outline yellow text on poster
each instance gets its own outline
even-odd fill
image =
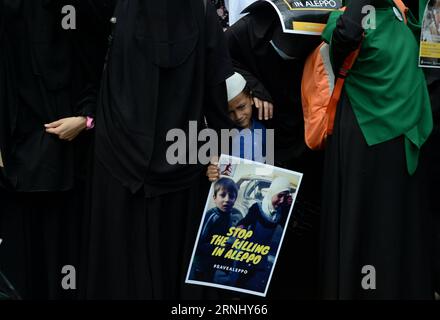
[[[440,59],[440,43],[426,42],[421,42],[420,55],[424,58],[435,58]]]
[[[316,32],[322,33],[326,25],[324,24],[318,23],[304,22],[300,22],[294,21],[293,24],[293,29],[297,31],[301,31]]]

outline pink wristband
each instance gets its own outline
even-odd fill
[[[88,130],[93,129],[95,125],[94,120],[94,118],[87,116],[86,119],[86,130]]]

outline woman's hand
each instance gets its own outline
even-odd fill
[[[258,110],[258,118],[259,120],[263,120],[263,116],[264,116],[264,120],[268,120],[273,118],[273,104],[267,101],[260,100],[259,98],[255,97],[253,97],[254,104],[255,106]]]
[[[59,139],[63,140],[72,141],[85,129],[87,125],[87,121],[86,117],[71,117],[67,118],[64,118],[48,124],[45,124],[46,132],[52,134],[57,135]]]

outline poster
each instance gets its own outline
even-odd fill
[[[426,8],[423,15],[420,46],[420,51],[419,66],[423,67],[432,68],[440,68],[440,0],[430,0],[427,4]]]
[[[286,231],[300,186],[302,177],[301,173],[291,171],[235,157],[222,155],[219,161],[219,166],[221,175],[219,180],[212,184],[198,233],[186,279],[186,283],[215,287],[261,296],[266,296]]]
[[[294,0],[261,0],[256,2],[243,11],[245,12],[256,6],[262,5],[264,3],[273,6],[277,12],[283,26],[284,32],[288,33],[314,35],[321,35],[327,22],[329,14],[333,11],[337,10],[342,7],[342,0],[316,0],[312,1]]]

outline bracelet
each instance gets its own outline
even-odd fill
[[[94,128],[95,124],[94,122],[94,118],[87,116],[86,119],[86,130],[90,130]]]

